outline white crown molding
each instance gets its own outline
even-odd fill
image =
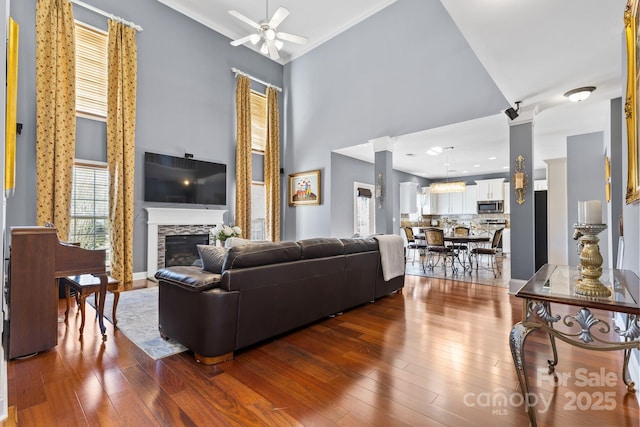
[[[396,138],[388,136],[383,136],[385,137],[376,138],[368,141],[373,144],[374,152],[385,151],[393,151],[394,145],[396,141]]]

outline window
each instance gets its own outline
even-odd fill
[[[266,96],[252,90],[250,96],[251,108],[251,121],[252,131],[251,135],[252,141],[252,151],[263,156],[265,151],[267,135],[267,113]],[[265,240],[266,212],[266,203],[264,181],[253,181],[251,188],[251,235],[250,240]]]
[[[375,227],[375,206],[372,196],[375,190],[373,185],[356,182],[354,182],[354,234],[364,237],[368,236],[374,233]]]
[[[79,243],[81,247],[88,249],[107,249],[107,265],[109,265],[109,176],[106,164],[89,162],[76,161],[73,168],[73,177],[69,241]]]
[[[103,119],[107,117],[107,58],[108,36],[106,32],[88,26],[76,21],[75,26],[76,48],[76,111],[78,115],[94,118]]]
[[[252,182],[251,193],[251,233],[250,240],[265,240],[266,210],[265,187],[263,182]]]

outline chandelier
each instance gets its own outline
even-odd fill
[[[454,181],[450,182],[448,181],[446,182],[441,182],[431,183],[429,188],[432,194],[437,193],[447,193],[464,192],[466,189],[466,183],[463,181]]]
[[[464,192],[466,189],[466,183],[463,181],[450,181],[448,176],[449,172],[449,152],[455,147],[445,147],[443,150],[447,152],[447,162],[445,163],[446,169],[446,182],[439,182],[431,183],[429,187],[432,194],[443,193],[449,193]]]

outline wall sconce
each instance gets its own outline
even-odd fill
[[[528,183],[528,179],[525,168],[524,162],[524,158],[521,154],[516,158],[516,162],[514,176],[514,189],[516,197],[516,202],[520,205],[525,202],[524,196],[526,192]]]
[[[375,189],[375,196],[378,203],[378,208],[382,210],[382,205],[384,193],[383,180],[383,175],[380,171],[377,176],[377,181]]]

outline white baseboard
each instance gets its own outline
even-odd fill
[[[147,273],[146,271],[144,272],[134,272],[133,275],[133,280],[138,280],[147,279]]]

